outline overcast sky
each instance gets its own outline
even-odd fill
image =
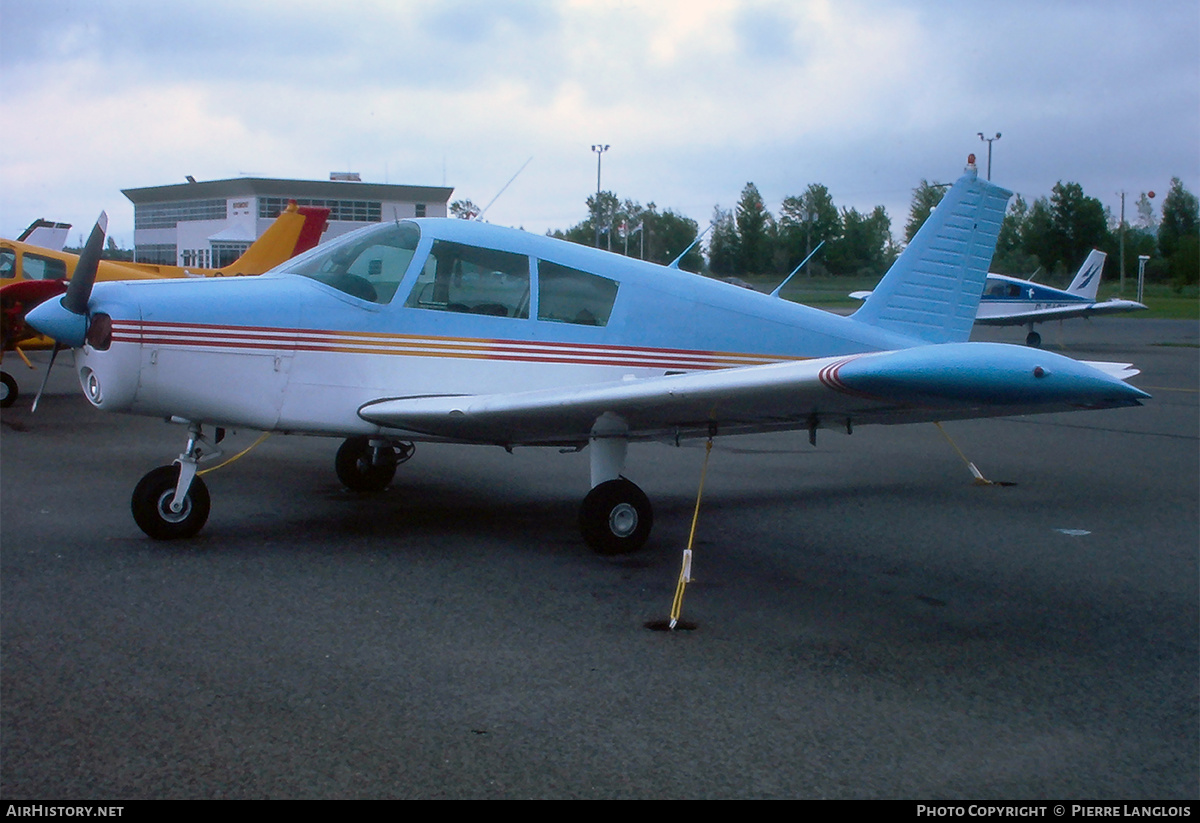
[[[1173,175],[1200,193],[1200,3],[1190,0],[1141,3],[1109,1],[876,2],[645,0],[351,2],[0,0],[0,236],[13,238],[36,217],[72,222],[77,234],[107,209],[111,233],[123,247],[132,245],[133,208],[120,189],[249,175],[322,180],[332,171],[359,171],[364,181],[454,186],[454,195],[486,206],[529,157],[532,161],[488,211],[488,221],[538,231],[568,227],[585,218],[585,198],[596,189],[596,142],[612,146],[603,157],[603,187],[620,196],[673,209],[707,225],[714,206],[733,207],[747,181],[754,181],[774,213],[783,198],[822,182],[838,206],[887,207],[895,234],[902,235],[912,190],[921,180],[952,181],[974,151],[984,174],[988,147],[976,135],[1003,133],[993,147],[993,180],[1031,199],[1047,195],[1058,180],[1077,182],[1116,213],[1121,189],[1129,193],[1127,216],[1142,191],[1165,192]]]

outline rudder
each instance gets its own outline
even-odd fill
[[[851,316],[855,320],[930,343],[965,342],[969,338],[1003,218],[1011,192],[979,179],[973,162],[949,191],[859,310]]]

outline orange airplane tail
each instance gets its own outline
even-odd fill
[[[227,275],[258,275],[317,245],[326,227],[330,209],[321,207],[298,207],[295,201],[289,201],[287,209],[279,215],[275,221],[246,251],[238,260],[223,269],[220,273]]]

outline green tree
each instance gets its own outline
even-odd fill
[[[468,199],[456,200],[451,203],[449,207],[450,212],[453,217],[468,220],[472,220],[480,215],[481,209],[472,201]]]
[[[1170,188],[1163,202],[1161,218],[1158,231],[1158,248],[1168,263],[1172,279],[1178,285],[1196,284],[1200,279],[1200,202],[1197,197],[1186,189],[1180,179],[1176,177],[1172,179]]]
[[[910,242],[944,196],[946,189],[944,184],[931,183],[923,178],[918,187],[914,189],[910,209],[910,215],[905,227],[905,243]]]
[[[1161,221],[1158,230],[1158,242],[1160,251],[1164,257],[1169,258],[1176,253],[1182,240],[1190,235],[1195,235],[1200,228],[1200,205],[1196,196],[1187,190],[1178,177],[1172,179],[1170,189],[1163,202]]]
[[[1054,186],[1050,200],[1057,258],[1053,263],[1054,267],[1072,270],[1078,266],[1092,249],[1106,245],[1109,235],[1108,222],[1104,207],[1099,200],[1085,196],[1081,186],[1076,183],[1065,183],[1060,182]]]
[[[736,223],[732,212],[715,205],[712,218],[712,229],[708,245],[709,267],[713,274],[719,276],[728,276],[738,273],[738,265],[740,254],[740,246]]]
[[[645,259],[660,264],[670,264],[696,239],[698,232],[698,223],[669,209],[660,213],[652,201],[640,216],[639,223],[644,241]],[[699,273],[703,266],[703,258],[698,244],[689,250],[680,263],[680,269]],[[630,226],[632,231],[637,226]]]
[[[803,260],[823,241],[830,241],[842,234],[841,219],[827,188],[820,184],[810,184],[802,195],[786,197],[781,207],[778,228],[778,240],[785,253],[784,268],[789,272]],[[810,273],[823,266],[817,263],[810,263],[806,270]]]
[[[1009,205],[1001,224],[996,250],[990,270],[999,273],[1027,277],[1038,267],[1039,263],[1037,258],[1025,250],[1025,235],[1031,209],[1021,195],[1017,195]]]
[[[774,220],[764,204],[758,189],[752,182],[747,182],[735,211],[735,217],[738,239],[738,267],[741,273],[759,274],[770,272],[772,267],[774,236]]]
[[[890,219],[883,206],[876,206],[870,214],[863,214],[852,208],[842,208],[842,235],[827,244],[826,262],[833,274],[855,275],[882,274],[894,259],[895,254],[890,231]]]

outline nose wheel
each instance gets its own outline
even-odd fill
[[[579,514],[579,526],[585,541],[598,554],[612,556],[635,552],[643,547],[652,529],[653,515],[649,499],[637,485],[622,477],[601,483],[593,488],[582,502]]]
[[[204,525],[210,512],[210,495],[201,477],[194,477],[187,491],[178,506],[174,506],[181,466],[177,464],[159,467],[146,474],[136,486],[131,499],[132,514],[138,526],[151,538],[159,540],[179,539],[194,536]]]

